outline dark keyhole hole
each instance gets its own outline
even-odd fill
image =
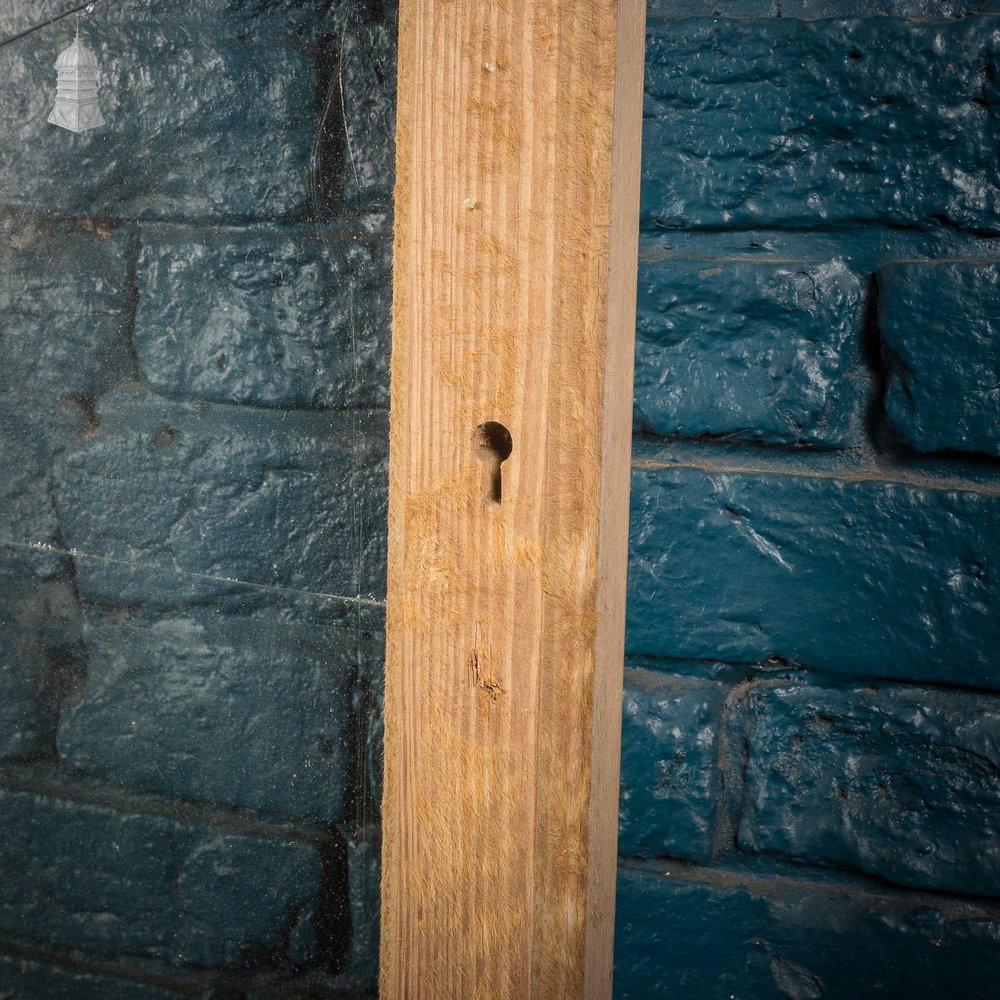
[[[502,482],[501,465],[510,456],[513,447],[511,434],[501,423],[489,421],[478,426],[474,431],[473,440],[478,457],[486,465],[487,477],[486,499],[488,503],[500,504],[502,499]]]

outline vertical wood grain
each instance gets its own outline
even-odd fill
[[[625,585],[644,16],[641,0],[401,0],[391,423],[381,997],[483,1000],[610,996]],[[490,502],[492,474],[475,429],[491,420],[512,434],[512,454],[501,466],[502,501]]]

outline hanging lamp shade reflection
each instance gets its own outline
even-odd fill
[[[47,122],[75,132],[82,132],[105,124],[97,99],[97,77],[99,69],[96,54],[77,39],[59,54],[55,66],[58,74],[57,95],[55,105]]]

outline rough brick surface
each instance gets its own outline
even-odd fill
[[[128,257],[128,232],[87,229],[80,224],[49,225],[26,217],[16,216],[0,221],[0,269],[4,276],[0,291],[0,391],[22,390],[30,385],[32,392],[52,397],[91,396],[107,390],[130,376],[131,363],[127,346],[127,328],[129,320]]]
[[[352,237],[326,241],[316,234],[283,238],[265,230],[224,230],[217,235],[146,229],[138,271],[139,305],[134,339],[144,378],[165,395],[269,406],[306,407],[388,406],[389,313],[391,298],[391,262],[388,244]]]
[[[859,372],[859,339],[863,317],[863,297],[859,279],[841,262],[772,264],[768,262],[687,261],[672,259],[643,261],[639,267],[635,394],[635,427],[665,435],[725,435],[728,439],[838,446],[849,442],[863,382]]]
[[[345,132],[343,174],[343,196],[352,205],[378,206],[390,201],[395,177],[395,107],[397,52],[394,18],[374,21],[363,12],[365,4],[346,4],[342,33],[342,70],[335,100],[340,100]],[[386,4],[386,15],[394,5]]]
[[[55,401],[34,395],[26,390],[0,393],[0,467],[4,472],[0,493],[0,507],[3,511],[3,522],[0,526],[0,577],[6,578],[19,573],[47,578],[66,572],[68,565],[67,557],[44,547],[60,548],[61,539],[52,490],[52,457],[72,442],[87,426],[80,406],[70,401]]]
[[[168,11],[130,0],[84,17],[83,35],[100,56],[106,129],[78,137],[44,124],[55,91],[54,57],[71,36],[71,21],[0,48],[1,201],[16,208],[0,234],[0,459],[6,471],[0,544],[0,756],[64,755],[59,770],[76,799],[0,789],[0,931],[99,961],[127,953],[191,967],[213,966],[253,975],[217,993],[269,997],[370,989],[377,975],[381,745],[380,611],[336,596],[384,592],[386,415],[346,409],[386,406],[388,230],[393,175],[394,3],[314,0],[175,0]],[[939,683],[997,689],[998,499],[923,482],[916,457],[906,485],[802,475],[821,449],[864,448],[877,331],[889,376],[885,415],[908,447],[997,454],[992,268],[885,264],[885,260],[992,253],[970,233],[999,232],[996,19],[949,20],[999,9],[992,0],[651,0],[642,219],[650,238],[640,284],[637,424],[655,435],[736,438],[742,457],[794,475],[636,471],[628,642],[672,674],[628,670],[623,731],[622,850],[633,857],[670,855],[668,878],[625,870],[619,900],[617,996],[813,1000],[840,997],[993,997],[1000,916],[992,902],[883,889],[885,882],[978,894],[997,892],[998,758],[991,696],[952,691]],[[0,958],[0,989],[46,996],[157,996],[156,989]],[[708,660],[757,664],[773,656],[842,677],[843,690],[769,679],[735,713]],[[342,822],[347,843],[300,831],[290,842],[250,821],[255,810],[310,825]],[[705,863],[737,808],[741,873]],[[866,285],[879,267],[879,328],[858,355]],[[0,10],[0,37],[57,8],[43,0],[29,12]],[[31,785],[32,764],[6,764],[3,780]],[[777,855],[814,874],[788,879],[765,855]],[[709,441],[697,460],[722,466],[730,452]],[[866,685],[857,678],[906,678],[930,686]],[[73,588],[88,607],[81,632]]]
[[[766,21],[651,20],[648,40],[643,162],[642,224],[646,227],[757,226],[812,226],[867,221],[907,226],[957,225],[993,233],[1000,231],[1000,187],[993,167],[1000,128],[994,110],[997,94],[992,53],[1000,46],[1000,28],[992,17],[940,23],[877,18],[845,21],[802,21],[776,17]]]
[[[744,849],[785,855],[802,861],[854,868],[906,886],[1000,897],[1000,699],[964,692],[903,687],[833,689],[791,685],[753,694],[756,719],[749,743],[746,813],[740,825],[740,844]]]
[[[378,819],[372,796],[380,765],[378,705],[384,576],[391,195],[394,163],[395,4],[347,0],[171,0],[167,10],[130,0],[82,16],[81,39],[98,53],[104,128],[78,136],[46,124],[56,90],[55,58],[73,36],[73,17],[8,43],[9,36],[66,9],[67,3],[17,1],[0,9],[0,115],[8,124],[0,151],[0,506],[0,931],[21,960],[0,952],[0,996],[118,998],[183,996],[241,996],[260,982],[265,995],[370,995],[377,973]],[[357,834],[346,846],[331,829],[336,822]]]
[[[65,8],[61,0],[36,0],[30,6],[10,3],[0,10],[0,39],[6,40],[43,22],[64,12]]]
[[[965,1000],[990,1000],[995,994],[995,956],[1000,943],[1000,909],[951,902],[940,897],[858,892],[851,884],[782,878],[746,877],[730,872],[689,872],[670,869],[668,878],[651,872],[625,870],[619,874],[616,928],[615,1000],[639,1000],[675,996],[690,1000],[727,1000],[732,997],[762,1000],[905,997],[909,1000],[932,1000],[959,995]]]
[[[380,931],[381,847],[380,831],[370,829],[348,841],[349,882],[352,932],[350,953],[344,972],[345,980],[365,988],[377,987],[379,961]]]
[[[949,449],[1000,454],[1000,265],[940,262],[896,264],[883,268],[878,275],[877,315],[882,351],[889,377],[885,401],[886,412],[895,430],[908,445],[922,452]]]
[[[315,57],[295,34],[302,24],[298,8],[308,7],[317,26],[324,21],[335,31],[324,2],[273,5],[274,13],[262,17],[264,5],[179,4],[166,14],[142,0],[130,0],[115,7],[97,7],[81,29],[85,41],[96,53],[101,66],[99,99],[107,126],[77,135],[46,123],[55,95],[55,58],[72,39],[71,18],[0,49],[0,110],[10,124],[0,154],[0,185],[4,202],[88,217],[272,217],[309,211],[318,102]]]
[[[833,17],[850,17],[893,16],[937,21],[962,18],[976,15],[1000,13],[1000,5],[994,0],[774,0],[775,11],[786,17],[818,18]]]
[[[360,626],[360,638],[371,651],[371,655],[360,659],[359,666],[359,681],[356,691],[356,713],[359,719],[366,720],[365,740],[366,744],[365,764],[367,768],[368,788],[371,804],[376,811],[381,808],[383,789],[383,759],[385,664],[385,622],[384,611],[371,614],[368,624]]]
[[[18,956],[0,954],[0,994],[11,1000],[139,1000],[179,1000],[191,996],[188,992],[84,970],[70,966],[60,966],[31,960]]]
[[[230,597],[236,602],[248,601],[274,587],[339,595],[384,593],[385,497],[385,415],[318,414],[167,402],[144,392],[123,392],[104,399],[98,409],[101,431],[63,456],[56,470],[61,535],[75,548],[99,557],[77,559],[77,580],[82,596],[125,606],[136,602],[163,607]]]
[[[354,735],[348,727],[350,706],[346,696],[359,650],[357,637],[350,628],[322,628],[219,615],[214,611],[189,611],[182,615],[135,614],[94,610],[88,613],[83,635],[88,657],[87,681],[72,702],[64,703],[58,742],[59,753],[70,767],[166,794],[325,821],[339,821],[355,752]]]
[[[652,857],[664,855],[705,862],[711,854],[716,807],[720,790],[720,773],[718,765],[718,729],[726,689],[720,682],[657,674],[641,669],[626,669],[622,735],[621,788],[619,803],[619,854]]]
[[[77,678],[84,656],[80,636],[79,610],[72,587],[67,581],[40,582],[17,574],[14,579],[0,580],[0,758],[34,758],[52,755],[57,708],[67,686]]]
[[[773,15],[775,10],[775,0],[730,0],[726,3],[720,3],[715,0],[647,0],[647,18],[665,17],[672,18],[729,16],[756,17],[767,17]]]
[[[0,495],[4,518],[0,533],[0,544],[7,543],[0,554],[3,574],[19,569],[28,574],[48,577],[67,570],[65,557],[26,545],[59,546],[60,538],[51,487],[52,457],[70,444],[87,426],[86,408],[92,397],[130,376],[131,363],[127,346],[128,302],[128,237],[121,231],[87,229],[81,224],[43,223],[29,215],[0,219],[0,411],[0,462],[5,475]]]
[[[854,677],[889,677],[997,688],[1000,684],[996,652],[1000,644],[1000,618],[995,614],[1000,588],[995,567],[1000,561],[1000,499],[981,494],[874,481],[847,482],[825,477],[729,474],[677,469],[639,470],[633,474],[627,644],[631,653],[698,659],[720,659],[755,663],[777,656],[811,668]]]
[[[708,690],[713,677],[757,677],[724,704],[721,727],[701,740],[695,697],[658,715],[626,683],[621,848],[626,853],[617,902],[615,993],[619,1000],[673,995],[686,1000],[993,997],[1000,944],[1000,853],[1000,753],[994,691],[999,690],[1000,504],[993,458],[1000,454],[999,280],[990,237],[1000,232],[997,171],[1000,22],[994,0],[650,0],[646,72],[635,424],[640,433],[633,478],[627,646],[638,662],[685,674],[689,691]],[[627,812],[657,787],[649,772],[681,748],[687,763],[710,743],[724,782],[668,801],[716,824],[707,854],[684,853],[682,816]],[[803,260],[845,261],[832,284]],[[802,271],[814,284],[801,294]]]
[[[766,18],[772,16],[787,18],[824,18],[892,16],[939,20],[1000,12],[1000,5],[994,0],[648,0],[647,9],[649,17],[723,17]]]
[[[130,954],[165,959],[180,965],[240,967],[245,963],[268,962],[297,911],[317,892],[322,864],[315,846],[226,833],[198,823],[182,823],[158,816],[124,814],[107,807],[20,792],[0,791],[0,866],[5,874],[5,891],[0,897],[0,930],[64,947],[111,955]]]

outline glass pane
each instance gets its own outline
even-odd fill
[[[373,993],[377,976],[381,701],[384,619],[395,14],[390,4],[320,0],[131,0],[74,5],[66,0],[2,0],[0,24],[0,453],[5,471],[0,530],[0,993],[45,998],[365,996]]]

